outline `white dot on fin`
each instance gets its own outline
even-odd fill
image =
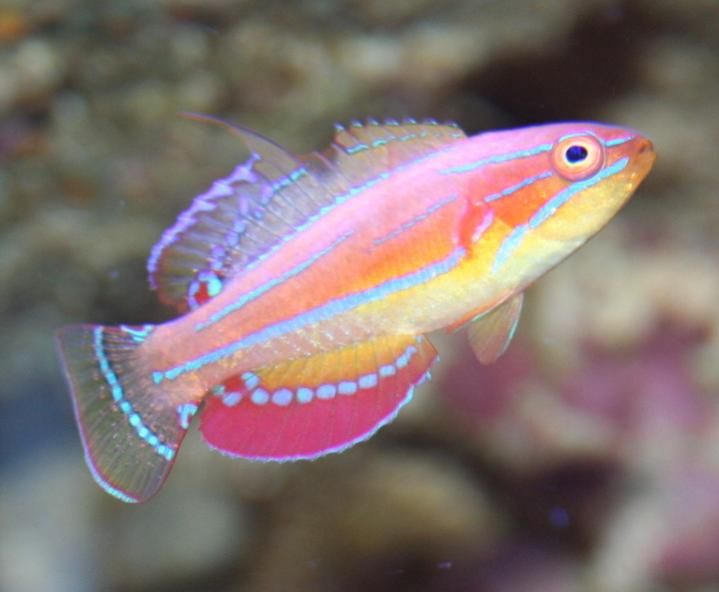
[[[272,394],[272,402],[277,405],[282,406],[286,406],[290,404],[292,400],[292,393],[288,388],[284,388],[278,390]]]
[[[213,297],[220,293],[222,289],[222,283],[216,275],[212,274],[207,279],[207,291],[209,296]]]
[[[297,401],[304,404],[311,402],[312,398],[313,398],[314,394],[312,390],[306,387],[300,387],[297,391]]]
[[[386,377],[393,376],[396,372],[396,367],[393,365],[384,365],[380,367],[379,372],[380,377]]]
[[[397,359],[395,363],[397,368],[401,369],[407,366],[409,362],[410,356],[410,355],[407,351],[397,358]]]
[[[269,400],[269,393],[265,390],[261,388],[257,388],[252,392],[251,397],[252,402],[258,405],[262,405],[266,404]]]
[[[231,407],[236,405],[240,402],[241,398],[241,393],[237,392],[227,392],[222,397],[222,401],[225,406]]]
[[[377,383],[377,375],[373,373],[374,374],[369,374],[361,376],[358,381],[358,384],[361,389],[369,389],[375,387]]]
[[[316,394],[318,398],[323,399],[329,399],[334,397],[336,393],[336,389],[335,385],[331,384],[323,384],[317,388]]]
[[[338,393],[344,395],[351,395],[357,392],[357,383],[353,381],[341,381],[338,386]]]
[[[179,418],[179,422],[182,429],[188,429],[191,419],[197,411],[197,406],[191,403],[182,404],[177,406],[177,411]]]
[[[245,383],[245,387],[249,390],[256,388],[259,384],[260,380],[258,376],[251,372],[246,372],[242,374],[242,378]]]

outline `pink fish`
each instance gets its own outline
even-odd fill
[[[233,128],[251,150],[251,158],[199,196],[153,249],[148,265],[151,284],[162,300],[186,314],[167,324],[111,327],[80,325],[60,329],[58,343],[89,468],[98,484],[124,502],[143,502],[158,491],[171,468],[194,415],[200,416],[200,430],[208,445],[230,456],[266,461],[308,459],[343,450],[367,438],[393,419],[428,374],[437,353],[425,334],[467,324],[470,342],[480,361],[490,363],[507,348],[520,315],[522,295],[527,286],[596,233],[627,200],[652,167],[655,156],[650,142],[634,130],[590,123],[563,123],[467,136],[456,126],[412,121],[340,125],[328,150],[299,157],[247,129]]]

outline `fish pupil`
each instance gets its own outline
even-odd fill
[[[565,155],[567,162],[574,164],[584,161],[588,155],[588,151],[584,146],[580,145],[572,145],[566,150]]]

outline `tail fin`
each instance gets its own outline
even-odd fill
[[[152,330],[153,326],[108,328],[103,326],[79,325],[62,328],[57,334],[57,343],[71,395],[88,466],[95,480],[109,493],[126,502],[143,502],[159,490],[173,465],[177,451],[186,433],[190,418],[197,409],[193,402],[178,407],[155,385],[138,349]]]

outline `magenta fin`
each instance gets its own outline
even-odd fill
[[[428,340],[421,336],[383,338],[259,371],[245,373],[218,386],[208,399],[201,417],[200,429],[207,443],[224,454],[257,460],[286,461],[315,458],[329,453],[341,451],[368,438],[382,426],[392,421],[402,406],[411,399],[414,387],[428,376],[428,369],[436,357],[436,352]]]

